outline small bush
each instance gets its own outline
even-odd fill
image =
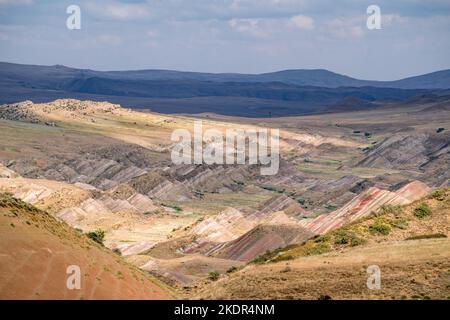
[[[390,222],[391,226],[392,226],[399,229],[403,229],[403,230],[407,228],[408,226],[408,221],[405,219],[397,219]]]
[[[255,258],[252,262],[256,264],[262,264],[266,262],[276,256],[277,253],[276,252],[267,250],[265,253],[260,255]]]
[[[334,244],[339,245],[344,245],[357,246],[365,243],[365,240],[360,238],[355,234],[344,229],[336,231],[336,232],[334,236]]]
[[[233,273],[238,271],[240,269],[237,267],[233,266],[229,268],[226,272],[228,274]]]
[[[422,203],[422,204],[415,208],[414,211],[414,216],[415,216],[420,219],[421,219],[427,216],[431,215],[431,208],[426,203]]]
[[[435,190],[432,194],[431,192],[430,198],[435,199],[439,201],[441,201],[445,200],[446,194],[446,190],[444,189],[438,189],[440,190]]]
[[[176,211],[174,212],[179,213],[183,212],[183,209],[181,207],[177,206],[172,206],[172,208]]]
[[[220,275],[221,274],[215,271],[211,272],[210,271],[208,278],[213,281],[217,281],[219,279]]]
[[[304,245],[303,252],[304,256],[319,255],[328,252],[331,250],[330,246],[328,242],[322,242],[318,243],[312,242],[308,242]]]
[[[386,206],[382,206],[377,214],[378,215],[393,214],[395,215],[401,209],[397,206],[387,205]]]
[[[325,243],[330,241],[330,236],[328,235],[322,235],[320,236],[319,236],[313,239],[314,242],[317,243]]]
[[[183,209],[180,207],[176,205],[161,203],[162,206],[165,207],[173,209],[176,212],[174,213],[179,213],[183,212]]]
[[[371,234],[375,234],[388,235],[392,229],[389,227],[390,226],[379,221],[378,221],[376,222],[370,226],[369,227],[369,231]]]
[[[98,230],[87,233],[87,236],[94,241],[98,243],[103,245],[104,235],[105,237],[105,232],[102,230],[98,229]]]

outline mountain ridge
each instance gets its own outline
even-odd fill
[[[273,117],[353,111],[372,109],[388,106],[394,103],[411,101],[420,96],[434,97],[435,100],[450,93],[450,69],[433,74],[404,79],[394,83],[359,80],[322,69],[306,70],[287,70],[256,75],[244,74],[220,74],[185,72],[165,70],[107,71],[97,71],[86,69],[76,69],[60,65],[48,66],[24,65],[0,62],[0,104],[30,100],[36,103],[68,98],[82,100],[105,101],[136,109],[147,109],[155,112],[169,114],[190,114],[213,113],[231,116],[256,117]],[[411,88],[416,86],[428,87],[423,89]]]
[[[4,62],[0,62],[0,72],[11,71],[11,68],[21,68],[30,70],[30,68],[39,69],[39,71],[53,72],[58,71],[71,72],[89,77],[100,77],[130,80],[193,80],[223,82],[280,82],[299,85],[308,85],[335,88],[343,86],[348,86],[361,87],[365,86],[398,88],[407,89],[446,89],[450,88],[450,69],[440,70],[423,74],[390,81],[376,80],[368,80],[360,79],[321,68],[315,69],[289,69],[255,74],[237,73],[215,73],[158,69],[117,70],[107,71],[99,71],[92,69],[85,69],[69,67],[64,65],[35,65]]]

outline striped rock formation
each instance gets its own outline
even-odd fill
[[[414,181],[394,192],[377,188],[378,187],[371,187],[353,199],[343,207],[326,215],[325,214],[313,219],[306,219],[299,222],[301,226],[317,234],[323,234],[340,227],[355,220],[369,215],[384,206],[393,205],[404,205],[419,199],[429,193],[430,188],[422,182]]]

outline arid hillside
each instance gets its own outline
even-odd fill
[[[59,222],[49,214],[12,197],[8,194],[2,193],[0,197],[0,254],[1,258],[0,271],[0,299],[167,299],[175,297],[172,291],[165,285],[136,268],[128,264],[115,254],[64,223]],[[81,288],[69,290],[66,284],[71,271],[66,272],[68,267],[74,265],[79,266],[81,273]]]
[[[450,206],[450,189],[441,189],[422,199],[405,206],[390,206],[384,207],[373,215],[359,220],[298,245],[294,245],[269,252],[259,257],[242,270],[222,275],[217,282],[205,282],[201,285],[197,297],[208,299],[450,299]],[[377,265],[381,272],[381,288],[370,290],[366,285],[368,277],[367,267]]]

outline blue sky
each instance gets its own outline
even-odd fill
[[[313,0],[118,0],[111,1],[71,0],[0,0],[0,61],[48,65],[62,64],[74,67],[105,70],[146,69],[153,68],[192,71],[258,73],[301,68],[311,69],[322,68],[364,79],[390,80],[450,68],[450,0],[349,0],[335,1]],[[382,30],[368,30],[366,26],[366,8],[372,4],[380,6],[382,15]],[[66,9],[71,3],[81,7],[81,30],[67,30],[66,25]]]

